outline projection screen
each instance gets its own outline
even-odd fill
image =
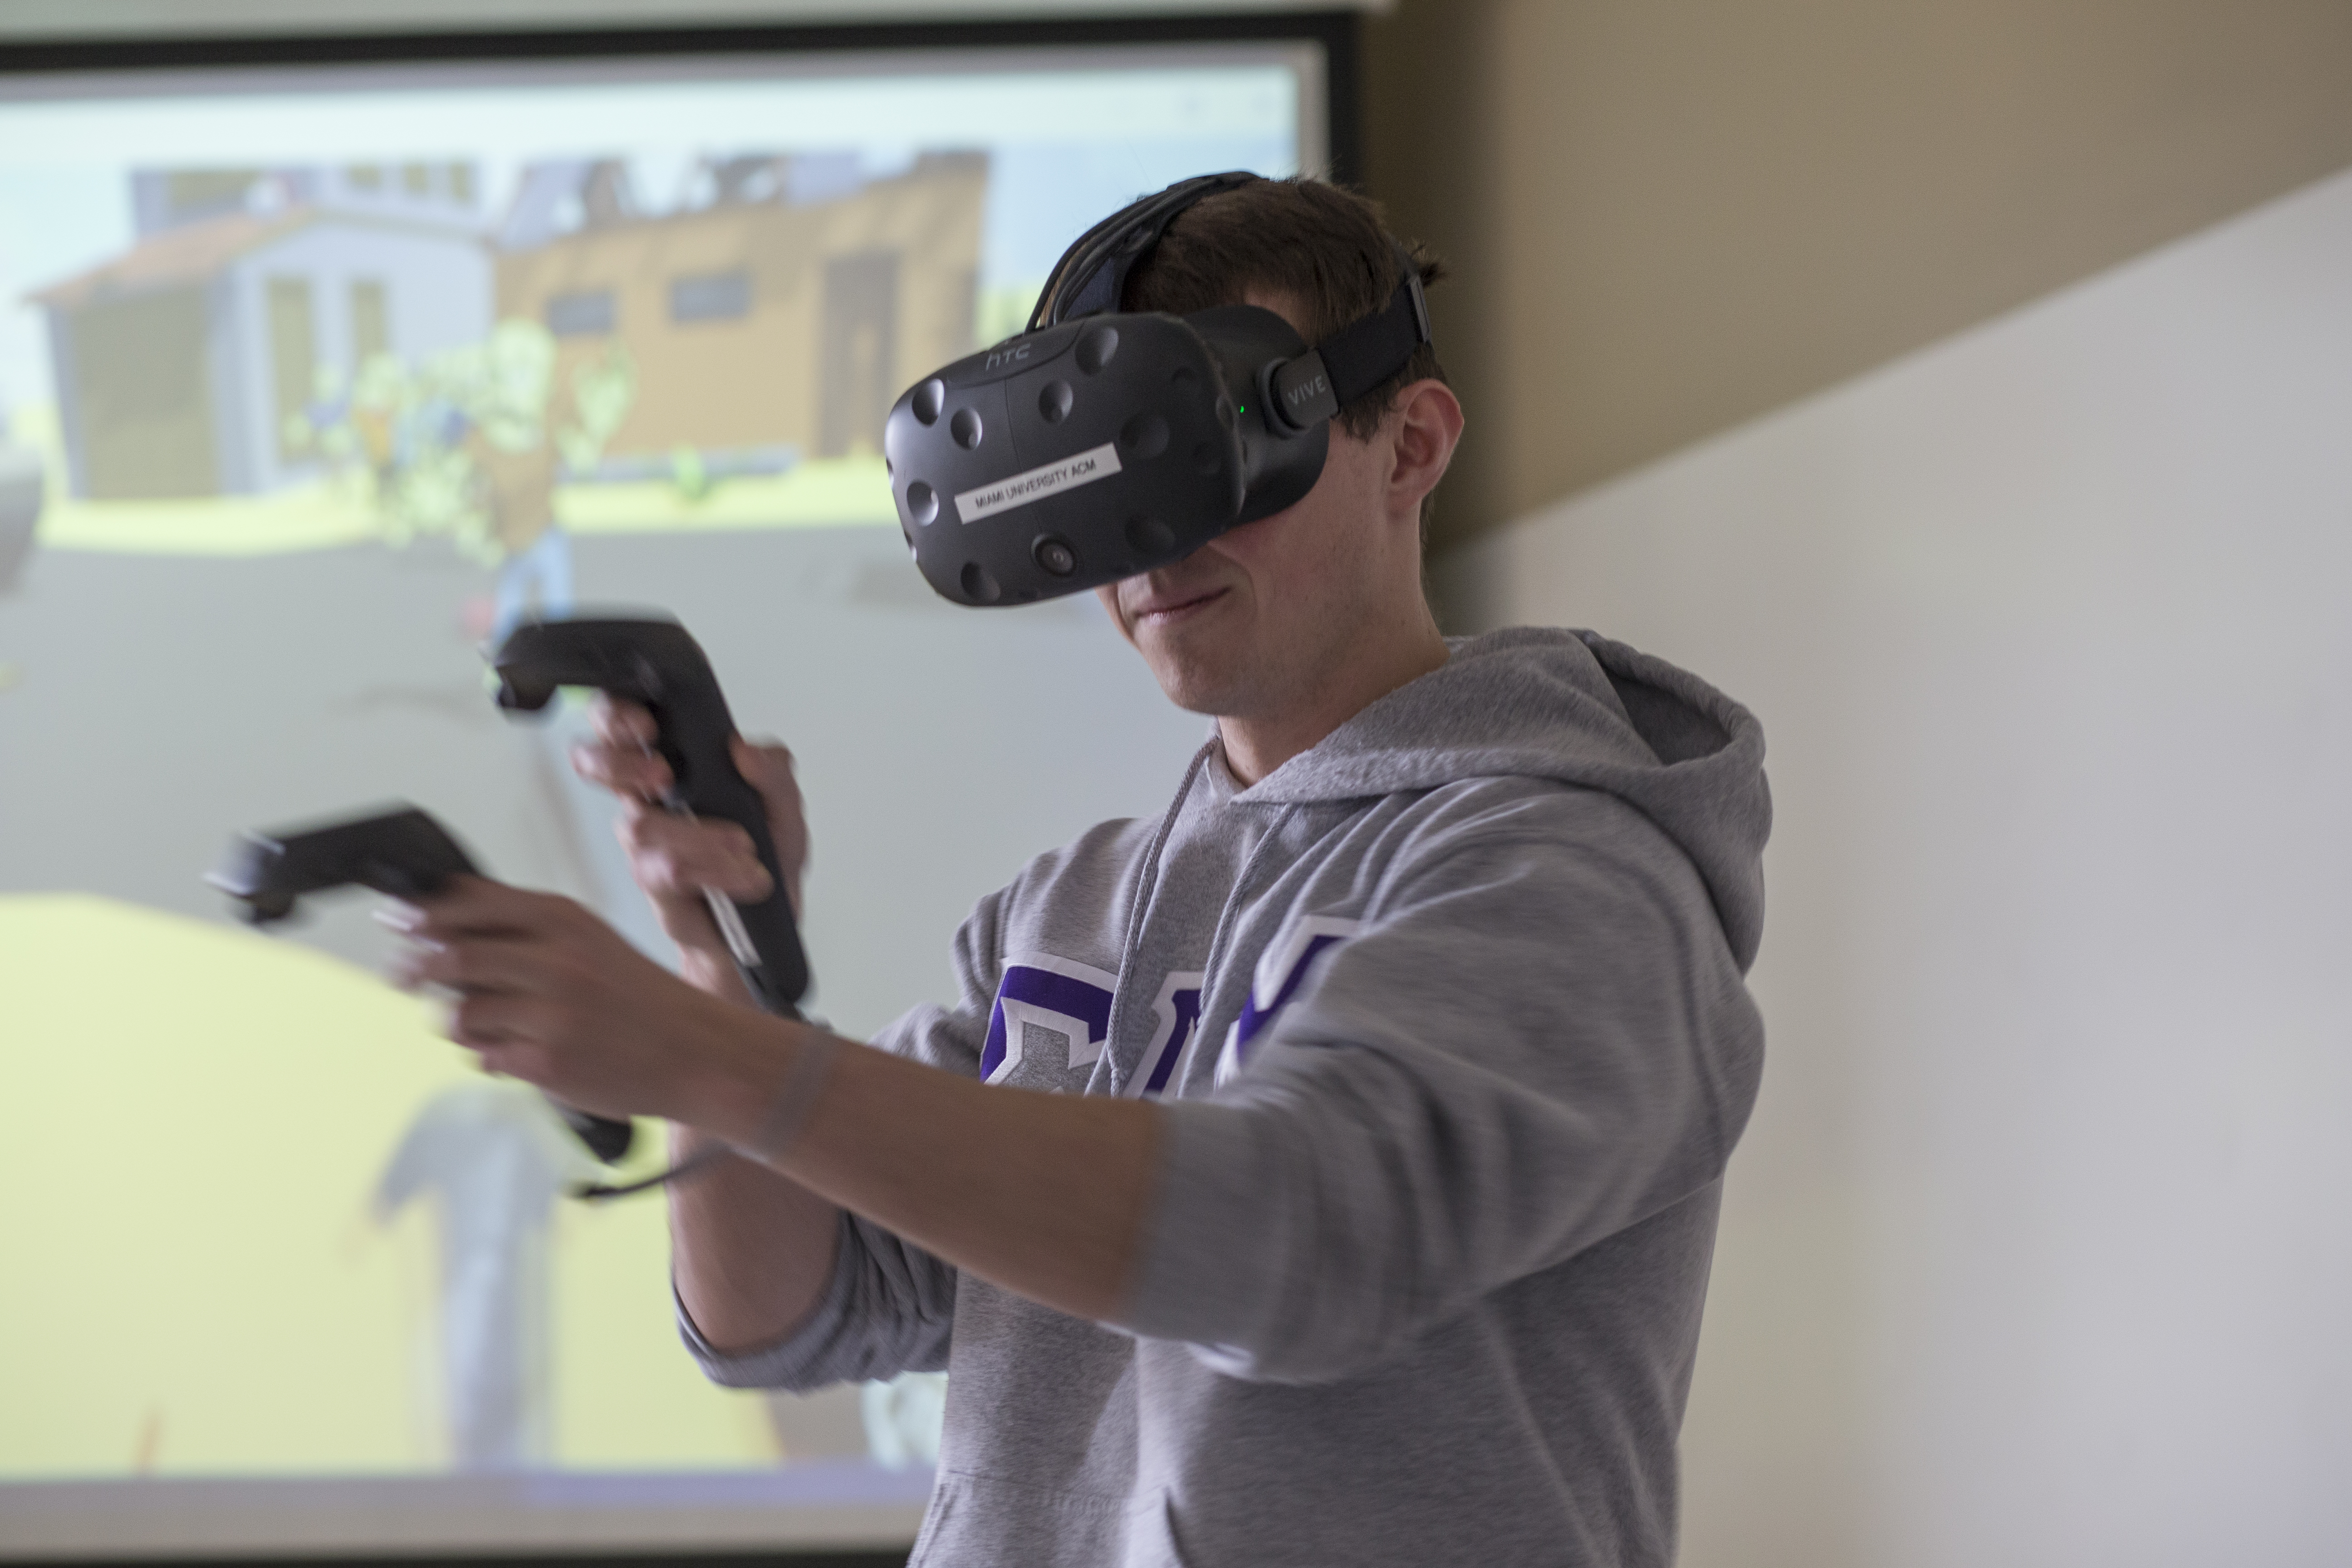
[[[361,896],[324,903],[283,936],[245,930],[201,879],[236,832],[409,800],[447,821],[497,876],[583,899],[657,957],[674,961],[625,876],[606,805],[566,765],[585,705],[524,725],[493,710],[479,650],[522,614],[624,605],[674,612],[708,647],[745,730],[793,746],[815,830],[805,921],[820,1012],[854,1035],[949,992],[948,942],[972,900],[1092,822],[1160,809],[1204,723],[1169,706],[1090,598],[992,613],[937,602],[906,558],[877,447],[888,404],[928,369],[1016,330],[1061,247],[1131,196],[1198,171],[1319,169],[1328,129],[1322,47],[1266,40],[1149,47],[650,56],[0,74],[0,1067],[12,1125],[0,1145],[0,1556],[906,1543],[921,1517],[942,1394],[936,1379],[778,1397],[708,1387],[676,1342],[658,1197],[590,1208],[558,1195],[581,1160],[525,1089],[479,1076],[436,1032],[433,1007],[381,978],[391,950]]]

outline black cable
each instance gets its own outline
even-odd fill
[[[737,1152],[728,1144],[715,1141],[698,1152],[658,1173],[625,1184],[585,1183],[572,1187],[569,1195],[583,1202],[600,1203],[653,1189],[695,1174],[724,1157]],[[827,1027],[823,1019],[805,1017],[793,1004],[773,995],[765,984],[745,976],[755,994],[762,1003],[761,1010],[793,1022],[807,1022],[823,1030]]]
[[[713,1142],[688,1158],[654,1175],[617,1185],[600,1183],[584,1184],[572,1188],[571,1196],[583,1201],[600,1202],[632,1194],[668,1184],[697,1173],[734,1152],[724,1143]]]

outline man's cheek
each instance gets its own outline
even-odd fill
[[[1119,584],[1115,583],[1094,589],[1094,594],[1108,616],[1124,639],[1134,645],[1136,639],[1133,626],[1129,617],[1122,611],[1119,599]]]

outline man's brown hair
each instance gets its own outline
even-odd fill
[[[1400,280],[1397,251],[1377,203],[1355,192],[1320,181],[1297,177],[1253,182],[1207,196],[1182,212],[1125,283],[1122,310],[1181,314],[1240,302],[1253,286],[1293,302],[1304,337],[1313,345],[1388,304]],[[1423,343],[1401,371],[1342,407],[1333,421],[1359,440],[1371,437],[1402,386],[1423,378],[1445,379],[1432,344]],[[1426,287],[1446,276],[1442,262],[1417,246],[1406,247]]]

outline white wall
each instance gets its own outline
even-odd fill
[[[1773,906],[1754,981],[1772,1030],[1761,1103],[1733,1173],[1686,1441],[1685,1568],[2333,1564],[2352,1562],[2352,174],[2234,220],[1543,513],[1447,559],[1438,574],[1460,630],[1519,621],[1590,625],[1697,668],[1759,712],[1780,819],[1767,862]]]

